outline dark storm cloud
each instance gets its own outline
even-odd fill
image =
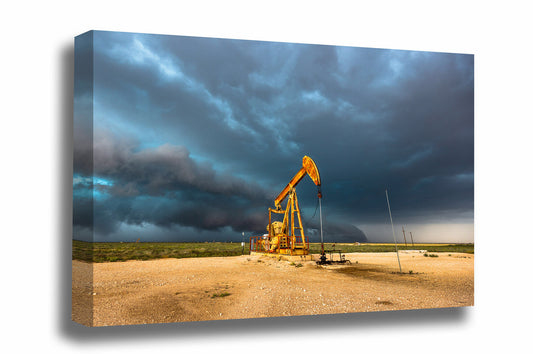
[[[177,146],[168,144],[140,150],[136,144],[121,139],[106,132],[96,131],[94,139],[94,175],[111,179],[114,183],[107,190],[110,194],[118,196],[125,195],[135,196],[139,195],[162,196],[177,190],[187,189],[195,189],[212,194],[221,194],[229,196],[240,196],[248,200],[261,201],[266,200],[267,193],[258,186],[227,174],[217,172],[207,163],[197,163],[191,159],[189,151],[183,146]]]
[[[399,55],[405,62],[396,77],[390,72],[378,74],[371,62],[356,62],[361,66],[375,73],[363,92],[356,90],[357,108],[345,113],[333,111],[310,113],[307,123],[296,130],[296,141],[310,141],[318,138],[320,146],[327,147],[313,152],[324,176],[324,194],[333,200],[339,213],[352,214],[365,219],[382,218],[385,187],[395,198],[396,206],[402,215],[415,214],[425,209],[427,218],[444,210],[456,209],[461,212],[473,209],[473,62],[470,56],[419,53],[412,58]],[[383,57],[389,57],[388,51],[382,51],[381,58],[373,59],[383,67]],[[465,65],[470,71],[464,71]]]
[[[252,230],[265,223],[261,218],[277,193],[300,167],[302,155],[310,155],[317,163],[323,179],[324,207],[336,225],[350,225],[387,220],[384,192],[387,187],[397,215],[422,222],[445,214],[448,219],[473,217],[473,147],[474,125],[473,56],[452,54],[184,37],[95,32],[94,75],[95,174],[113,181],[112,185],[95,186],[108,195],[107,203],[121,202],[129,205],[148,195],[152,212],[140,205],[112,215],[109,219],[141,224],[147,222],[162,226],[183,225],[208,230],[232,227],[236,230]],[[304,210],[314,207],[316,196],[314,186],[306,180],[299,187],[299,198]],[[89,172],[91,165],[78,164],[76,170]],[[234,218],[225,208],[229,205],[236,210]]]
[[[363,242],[367,242],[368,240],[364,232],[354,225],[340,222],[329,222],[327,225],[323,226],[322,233],[323,231],[323,239],[327,242],[341,242],[346,243]],[[310,222],[306,231],[306,235],[308,235],[310,242],[321,242],[320,233],[320,225],[316,222]]]
[[[188,226],[198,229],[217,230],[228,226],[237,231],[264,229],[266,222],[264,210],[270,201],[268,197],[273,192],[268,192],[259,186],[231,175],[217,172],[207,163],[198,163],[192,160],[186,148],[182,146],[165,145],[142,150],[134,142],[120,138],[104,131],[96,131],[94,139],[94,162],[86,164],[87,171],[80,167],[74,173],[81,175],[75,181],[76,208],[77,212],[74,219],[75,225],[87,227],[94,219],[96,232],[105,235],[117,230],[121,223],[136,225],[147,223],[169,228],[175,225]],[[90,170],[89,165],[93,166],[94,182],[86,182],[91,179],[83,175]],[[87,154],[76,149],[74,159],[81,159]],[[95,197],[87,196],[83,191],[90,191],[94,184]],[[94,202],[94,216],[90,213]]]
[[[201,231],[220,231],[230,227],[234,235],[244,231],[262,232],[267,222],[264,211],[249,205],[237,205],[231,201],[225,201],[224,205],[210,205],[202,203],[184,205],[169,198],[146,198],[136,199],[129,197],[115,197],[108,200],[95,200],[94,217],[94,231],[105,238],[119,230],[122,224],[143,227],[147,225],[153,225],[168,230],[167,234],[172,234],[173,230],[180,227],[188,227],[190,231],[187,235],[180,234],[174,230],[174,241],[178,241],[184,236],[201,241],[201,237],[193,237]]]

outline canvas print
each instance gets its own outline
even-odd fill
[[[75,37],[72,287],[72,320],[87,326],[105,326],[294,316],[474,306],[474,55],[464,54],[132,33],[90,31]]]

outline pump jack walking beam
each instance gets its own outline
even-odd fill
[[[276,209],[280,209],[282,201],[286,198],[292,188],[294,188],[302,179],[307,173],[313,181],[318,187],[318,197],[321,198],[321,185],[320,176],[317,168],[313,160],[309,156],[304,156],[303,160],[302,167],[291,180],[287,185],[280,193],[276,198],[274,202]]]

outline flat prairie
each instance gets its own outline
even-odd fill
[[[396,253],[349,253],[345,256],[352,264],[319,266],[313,261],[288,261],[270,257],[254,255],[176,259],[172,258],[137,261],[91,263],[73,259],[72,320],[88,326],[106,326],[271,317],[416,309],[474,306],[474,254],[462,253],[425,253],[417,251],[403,251],[399,253],[402,272],[400,272]]]

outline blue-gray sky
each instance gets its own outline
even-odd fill
[[[100,241],[148,241],[235,240],[264,232],[274,198],[301,166],[302,156],[310,155],[322,173],[323,217],[326,241],[392,241],[385,192],[388,188],[395,225],[411,231],[416,241],[451,242],[473,242],[474,201],[474,55],[171,36],[96,31],[77,38],[76,49],[74,160],[74,239]],[[313,240],[317,240],[316,187],[307,176],[297,188],[305,226]]]

